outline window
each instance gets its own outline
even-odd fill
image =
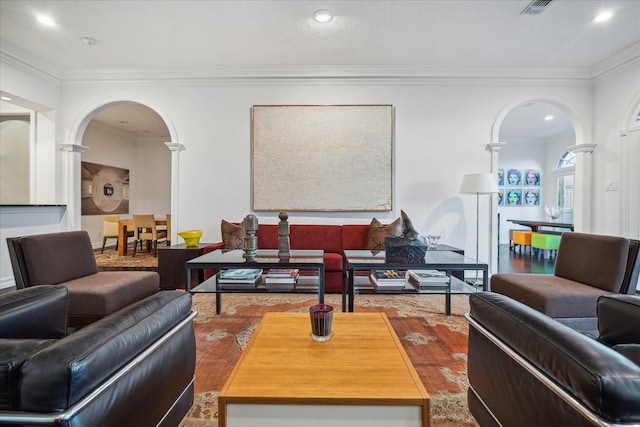
[[[571,168],[575,167],[575,154],[570,151],[566,151],[560,158],[558,161],[556,165],[556,169]]]
[[[574,194],[574,178],[575,154],[570,151],[567,151],[561,155],[556,165],[555,171],[557,184],[556,186],[557,198],[557,206],[562,209],[562,221],[567,222],[573,222]]]

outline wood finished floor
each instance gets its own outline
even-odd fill
[[[549,258],[544,258],[529,254],[529,252],[524,250],[520,251],[511,251],[508,244],[499,245],[498,256],[498,263],[496,272],[501,273],[530,273],[553,274],[554,269],[555,257]]]

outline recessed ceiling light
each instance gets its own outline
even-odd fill
[[[320,23],[326,23],[332,20],[333,16],[331,12],[328,10],[322,9],[316,11],[313,16],[316,21]]]
[[[5,101],[11,101],[12,99],[11,97],[5,96],[1,96],[0,99],[4,100]]]
[[[546,121],[550,121],[554,119],[554,116],[552,115],[549,115],[545,116],[544,120]]]
[[[38,14],[37,19],[41,24],[52,27],[56,25],[55,21],[50,17],[45,15],[39,15]]]
[[[91,46],[96,44],[96,40],[92,38],[88,37],[82,37],[81,39],[86,45],[90,45]]]
[[[593,18],[593,22],[599,23],[604,22],[608,20],[613,16],[613,12],[611,11],[603,11],[597,15]]]

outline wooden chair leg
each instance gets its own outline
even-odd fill
[[[105,252],[104,251],[105,246],[107,238],[105,237],[103,237],[103,243],[101,253]]]

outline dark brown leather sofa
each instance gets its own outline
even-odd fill
[[[8,238],[7,242],[17,290],[37,285],[62,285],[68,288],[70,296],[69,319],[69,326],[77,328],[83,327],[116,311],[159,291],[159,276],[157,272],[149,271],[98,271],[97,265],[90,238],[86,231],[68,231],[54,233]]]
[[[482,292],[470,296],[468,356],[469,406],[471,412],[481,426],[533,427],[546,426],[638,426],[640,422],[640,314],[640,297],[629,295],[609,295],[600,297],[597,304],[599,337],[595,338],[579,332],[541,313],[506,296],[490,292]]]
[[[495,274],[491,276],[490,287],[492,291],[506,295],[578,330],[596,329],[596,308],[598,297],[607,294],[631,294],[635,293],[640,271],[640,241],[625,238],[584,233],[567,232],[562,234],[553,274],[533,274],[525,273]]]
[[[195,341],[192,320],[196,313],[191,311],[191,295],[180,291],[162,291],[120,310],[67,336],[67,313],[69,297],[66,287],[42,285],[0,295],[0,425],[23,426],[58,426],[65,427],[178,426],[192,404],[194,395]]]

